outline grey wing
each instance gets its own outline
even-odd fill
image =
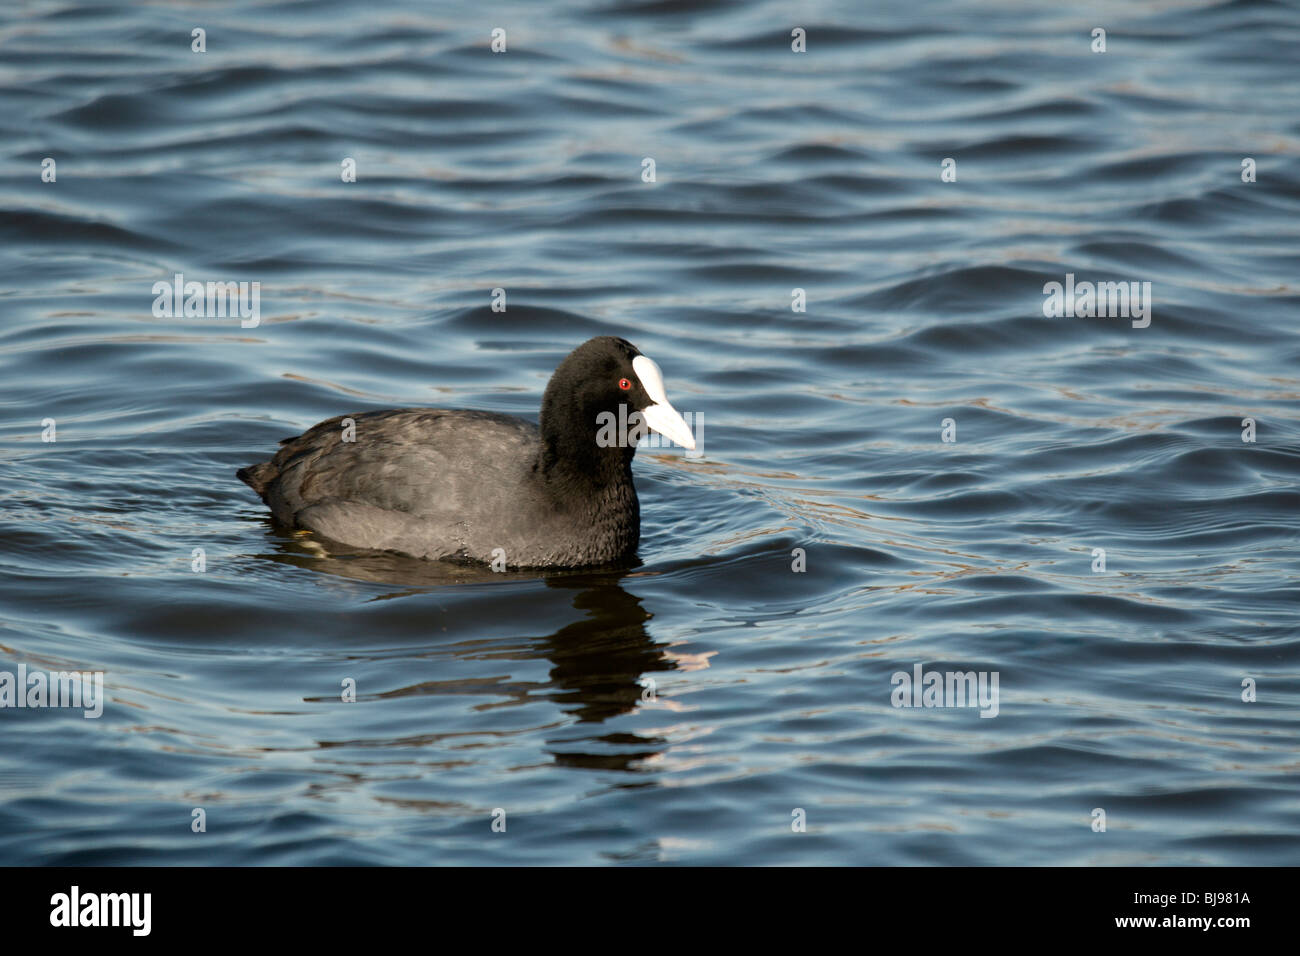
[[[344,417],[327,420],[286,443],[267,466],[275,472],[258,474],[265,488],[263,496],[278,520],[354,545],[431,556],[455,554],[465,547],[457,529],[480,527],[496,518],[481,492],[486,483],[522,483],[538,443],[536,427],[520,419],[488,413],[423,409],[409,409],[353,415],[354,435],[346,434]]]

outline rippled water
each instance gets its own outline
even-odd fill
[[[930,4],[647,2],[433,4],[410,2],[201,5],[21,2],[0,9],[0,669],[103,670],[108,703],[97,721],[67,709],[0,709],[0,861],[62,863],[1286,863],[1300,859],[1300,446],[1297,248],[1300,233],[1300,9],[1283,3]],[[593,334],[625,335],[663,365],[676,407],[704,416],[703,458],[657,449],[636,459],[644,529],[639,566],[615,572],[538,575],[456,572],[392,555],[326,552],[277,528],[234,472],[321,418],[366,409],[425,404],[535,415],[549,373],[569,349]],[[185,278],[261,282],[261,323],[153,315],[154,282]],[[999,711],[892,707],[892,676],[921,667],[998,674]],[[1151,321],[1044,316],[1045,283],[1151,282]],[[807,29],[807,53],[791,51],[792,28]],[[494,27],[506,29],[507,53],[489,51]],[[191,52],[192,28],[205,28],[207,53]]]

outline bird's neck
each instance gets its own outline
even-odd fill
[[[538,469],[543,480],[549,485],[564,488],[567,492],[600,496],[604,490],[632,484],[631,462],[635,452],[635,447],[599,447],[593,435],[580,437],[560,435],[548,435],[543,432],[538,459]]]

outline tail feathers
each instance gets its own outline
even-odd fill
[[[278,471],[271,462],[263,462],[239,469],[236,473],[237,477],[255,490],[261,497],[265,498],[266,490],[270,484],[278,475]]]

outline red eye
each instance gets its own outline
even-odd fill
[[[625,378],[621,378],[619,382],[619,388],[622,390],[628,390],[631,388],[631,384],[629,380]]]

